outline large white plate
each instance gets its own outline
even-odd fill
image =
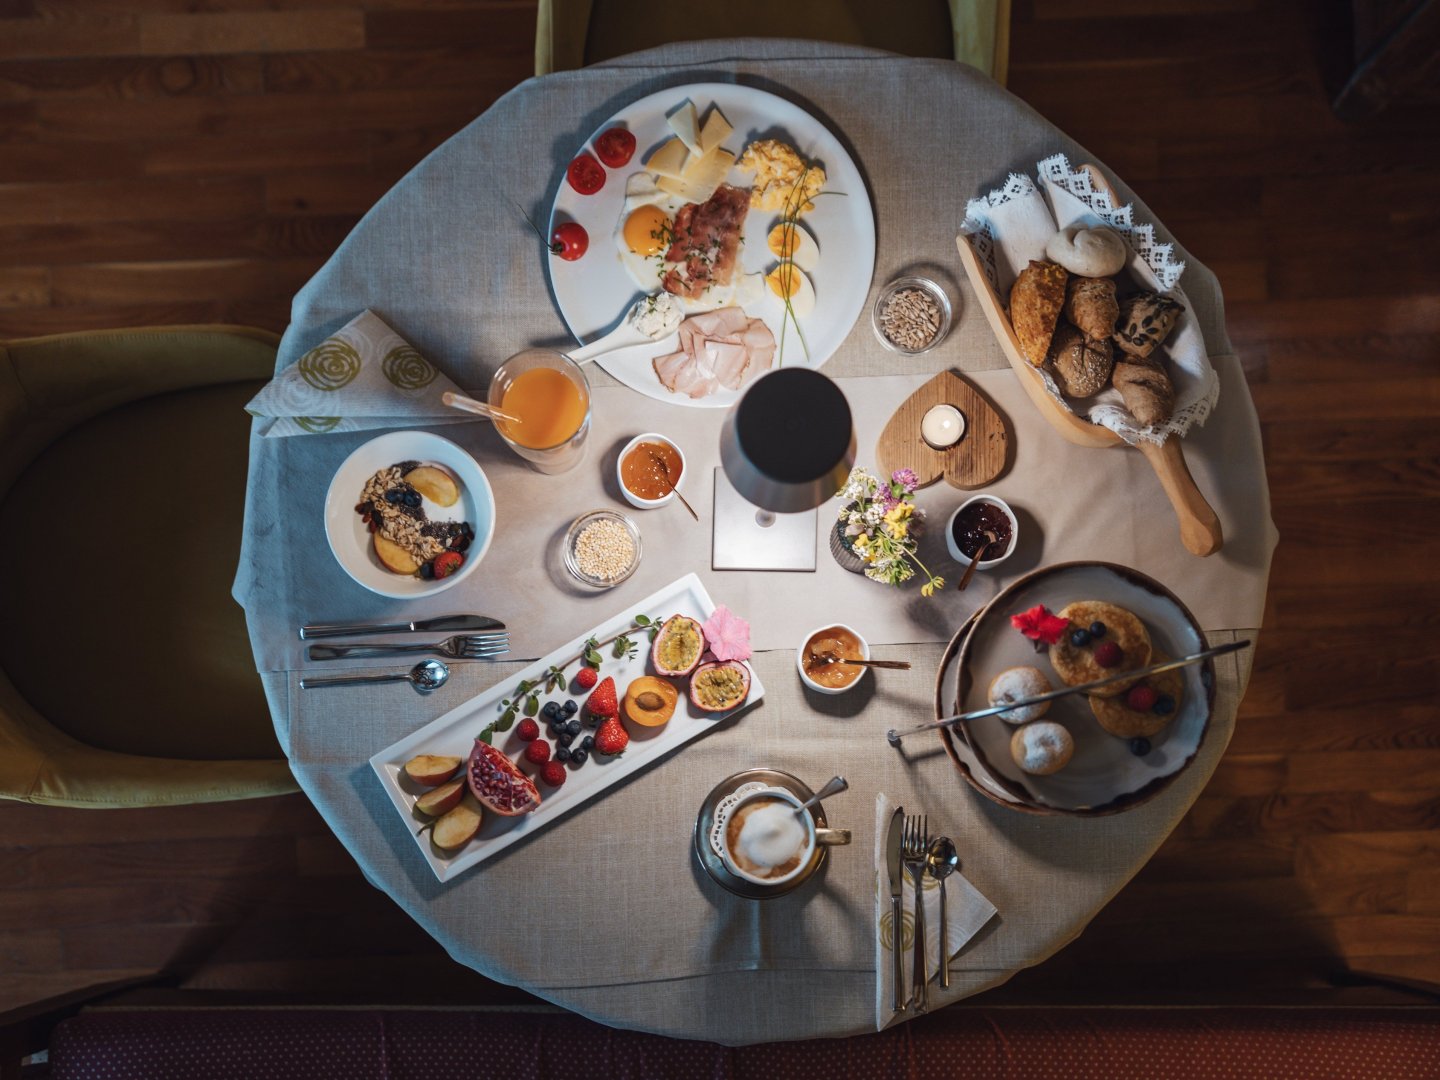
[[[614,328],[643,292],[622,266],[616,244],[626,180],[652,151],[672,135],[666,117],[688,98],[702,115],[715,103],[735,129],[723,145],[738,155],[753,138],[777,138],[792,144],[803,157],[825,168],[827,192],[802,219],[820,247],[820,263],[810,275],[817,295],[814,311],[799,321],[809,350],[799,349],[793,324],[785,335],[783,365],[821,367],[840,346],[865,306],[874,268],[875,226],[873,210],[859,170],[842,145],[822,123],[797,106],[768,92],[733,84],[709,83],[679,86],[656,93],[627,106],[599,127],[582,149],[593,151],[593,138],[613,126],[627,127],[637,138],[637,152],[627,167],[607,171],[606,185],[596,195],[580,196],[563,178],[551,213],[551,228],[560,221],[577,220],[587,229],[590,241],[588,252],[576,262],[547,257],[553,291],[565,322],[577,340],[585,344]],[[661,342],[631,347],[597,362],[619,380],[656,400],[698,407],[723,408],[733,404],[741,392],[724,389],[699,400],[668,391],[657,379],[650,360],[675,349],[676,335]],[[764,238],[779,214],[752,209],[746,218],[740,262],[744,272],[760,272],[775,264]],[[767,289],[765,299],[746,308],[749,315],[763,319],[780,343],[784,307]],[[749,186],[752,174],[733,169],[728,182]]]
[[[1059,722],[1068,729],[1076,745],[1067,767],[1049,776],[1026,775],[1013,763],[1009,741],[1016,728],[996,715],[968,723],[960,734],[976,757],[984,787],[1005,801],[1061,813],[1103,814],[1131,808],[1156,795],[1194,759],[1206,732],[1213,702],[1214,675],[1212,660],[1184,668],[1185,691],[1172,723],[1151,739],[1152,749],[1141,758],[1131,753],[1127,741],[1108,734],[1099,726],[1083,694],[1054,700],[1044,719]],[[1142,620],[1150,635],[1153,649],[1176,659],[1208,648],[1203,632],[1192,616],[1167,589],[1138,571],[1106,563],[1069,563],[1034,572],[1001,592],[982,610],[957,659],[962,712],[986,708],[989,682],[1003,670],[1020,665],[1039,667],[1057,688],[1063,686],[1044,653],[1035,653],[1033,643],[1010,625],[1010,616],[1042,603],[1054,613],[1075,600],[1101,600],[1126,608]]]
[[[622,779],[652,765],[667,754],[759,701],[765,692],[759,678],[751,668],[751,688],[746,703],[726,713],[708,713],[695,709],[684,690],[671,721],[653,730],[626,723],[631,740],[623,754],[609,760],[593,753],[582,767],[568,767],[567,781],[557,791],[536,780],[542,799],[539,809],[516,818],[486,813],[480,832],[469,844],[450,855],[442,854],[419,829],[427,819],[413,810],[417,797],[425,791],[402,774],[404,763],[419,753],[467,757],[478,733],[501,715],[500,700],[511,697],[517,684],[577,655],[588,638],[602,639],[628,627],[636,613],[665,618],[679,613],[704,622],[716,608],[696,574],[690,574],[629,607],[524,669],[373,756],[370,763],[433,873],[442,882],[494,855],[519,840],[541,830]],[[612,659],[609,645],[601,650],[605,660],[600,675],[613,677],[620,695],[631,680],[648,672],[648,639],[642,632],[635,636],[641,647],[634,659]],[[495,737],[495,745],[514,759],[525,749],[513,729]],[[541,697],[541,702],[584,697],[568,688]],[[520,767],[532,776],[538,770],[522,761]],[[571,664],[566,673],[573,674],[578,665]]]

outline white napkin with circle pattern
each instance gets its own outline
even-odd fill
[[[875,1018],[878,1031],[905,1014],[892,1012],[892,943],[894,939],[886,848],[891,818],[895,808],[883,791],[876,798],[875,860],[876,896],[876,987]],[[946,955],[953,958],[996,913],[996,908],[957,870],[946,879],[947,934]],[[923,879],[922,900],[925,906],[926,954],[931,1010],[951,1002],[939,999],[938,951],[940,916],[940,884],[928,874]],[[907,870],[904,876],[900,940],[904,975],[901,997],[902,1004],[908,1000],[913,983],[914,885]],[[930,824],[931,838],[944,832],[932,814]],[[964,866],[963,842],[956,840]]]
[[[246,407],[246,411],[260,420],[256,430],[263,438],[469,422],[476,418],[443,404],[442,394],[460,389],[374,313],[366,310],[272,379]]]

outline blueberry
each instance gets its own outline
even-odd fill
[[[564,703],[563,712],[568,716],[573,716],[578,712],[579,708],[578,704],[573,699],[569,699]]]
[[[1089,631],[1092,637],[1097,638],[1103,638],[1108,630],[1106,626],[1103,622],[1097,621],[1091,624]]]
[[[557,702],[553,701],[547,701],[542,708],[542,714],[548,718],[555,718],[559,713],[559,706]]]
[[[564,762],[572,759],[572,752],[565,746],[561,744],[555,751],[553,756],[555,760]]]
[[[1169,695],[1161,695],[1156,701],[1152,707],[1152,712],[1161,715],[1167,715],[1173,712],[1176,707],[1176,703],[1173,697]]]
[[[577,719],[570,719],[564,727],[568,735],[575,736],[579,736],[581,729],[581,722]]]
[[[587,749],[582,747],[566,752],[569,754],[571,763],[577,766],[583,765],[588,759],[589,753]]]
[[[463,535],[456,538],[451,545],[451,549],[462,553],[468,550],[471,545],[471,540]]]
[[[557,736],[556,739],[562,749],[570,746],[574,739],[573,735],[566,731]]]
[[[1149,753],[1151,749],[1151,743],[1149,739],[1144,737],[1134,737],[1129,742],[1129,748],[1132,754],[1139,756],[1143,756]]]
[[[408,490],[403,493],[403,500],[405,505],[413,509],[421,506],[421,497],[417,490]]]
[[[384,492],[383,498],[385,502],[393,505],[401,501],[403,497],[403,492],[397,488],[393,488]]]
[[[593,748],[594,744],[594,737],[587,734],[581,742],[581,749],[587,751]]]
[[[1071,644],[1076,647],[1083,647],[1091,642],[1091,632],[1082,628],[1073,631],[1070,635]]]
[[[425,580],[433,580],[434,574],[433,561],[421,564],[419,573],[421,578]]]

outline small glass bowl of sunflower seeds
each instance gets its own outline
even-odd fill
[[[906,355],[919,355],[937,346],[947,334],[952,322],[952,306],[944,289],[934,281],[921,276],[905,276],[892,281],[882,289],[872,310],[872,326],[878,340],[888,350]]]

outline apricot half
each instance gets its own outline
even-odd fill
[[[651,676],[642,676],[632,681],[627,688],[622,704],[622,709],[626,718],[642,726],[655,727],[663,725],[673,716],[678,700],[678,691],[674,684],[665,679]]]

